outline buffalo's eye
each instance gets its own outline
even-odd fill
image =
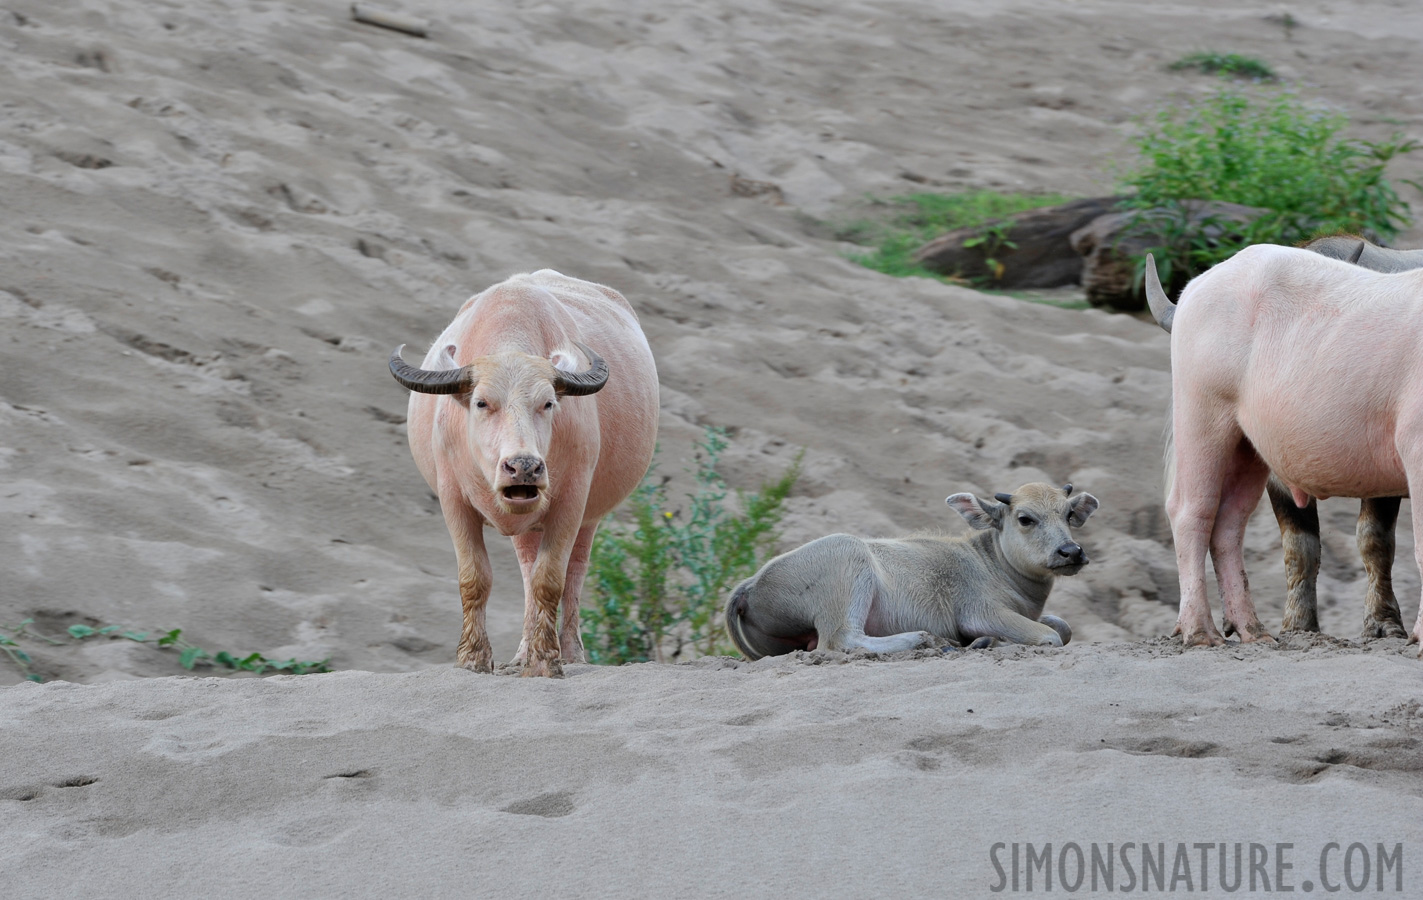
[[[547,401],[544,406],[544,410],[549,410],[553,408],[553,401]]]
[[[482,409],[488,409],[488,404],[486,400],[480,399],[475,404],[477,408]]]
[[[1030,527],[1035,524],[1034,520],[1029,516],[1025,515],[1019,515],[1018,520],[1019,524],[1023,527]]]

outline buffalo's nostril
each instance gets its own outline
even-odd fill
[[[511,457],[501,461],[501,469],[509,477],[520,483],[527,483],[536,481],[542,478],[545,471],[545,465],[543,460],[538,457]]]
[[[1057,549],[1058,555],[1068,559],[1079,558],[1082,554],[1082,548],[1074,542],[1068,542]]]

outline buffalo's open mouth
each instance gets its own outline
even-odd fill
[[[519,484],[521,485],[511,485],[503,487],[500,492],[503,499],[513,505],[524,505],[538,500],[540,491],[536,485]]]

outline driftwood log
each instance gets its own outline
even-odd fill
[[[1003,289],[1042,288],[1081,284],[1091,304],[1122,311],[1145,310],[1145,296],[1136,279],[1136,260],[1151,248],[1168,247],[1183,240],[1223,240],[1238,235],[1241,226],[1260,216],[1264,210],[1225,202],[1188,200],[1167,208],[1139,210],[1118,209],[1123,197],[1099,197],[1023,212],[991,225],[959,229],[944,234],[920,248],[913,258],[930,271],[970,279],[980,284]],[[1185,284],[1185,273],[1175,272],[1167,289],[1174,297]]]
[[[1071,234],[1069,243],[1081,262],[1080,278],[1088,301],[1095,306],[1124,311],[1145,310],[1145,294],[1136,279],[1136,260],[1150,249],[1170,245],[1184,235],[1191,234],[1212,241],[1230,238],[1238,233],[1239,228],[1257,218],[1264,210],[1232,203],[1190,200],[1181,202],[1175,209],[1133,210],[1109,213],[1094,219]],[[1175,297],[1186,283],[1185,272],[1172,272],[1167,289]]]
[[[1103,197],[1078,200],[1062,205],[1030,210],[1004,220],[1003,241],[986,240],[969,247],[963,245],[987,234],[983,227],[958,229],[947,233],[920,248],[913,258],[927,269],[940,274],[966,278],[998,288],[1009,289],[1054,287],[1079,283],[1082,275],[1082,259],[1072,247],[1069,237],[1092,221],[1114,210],[1121,197]],[[987,262],[994,259],[1002,268],[996,271]]]

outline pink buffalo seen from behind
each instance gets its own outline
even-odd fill
[[[408,437],[417,467],[438,497],[456,551],[464,625],[457,649],[457,664],[477,672],[492,672],[492,652],[485,626],[485,610],[491,587],[491,571],[483,536],[487,526],[512,539],[523,575],[525,598],[524,635],[515,661],[524,663],[523,675],[560,676],[562,661],[583,661],[578,606],[592,542],[599,521],[636,487],[650,465],[656,438],[660,391],[653,357],[630,304],[613,289],[545,270],[511,277],[469,299],[430,349],[419,369],[405,363],[398,348],[391,356],[391,373],[410,390]]]
[[[1147,282],[1153,313],[1172,331],[1173,443],[1167,455],[1168,506],[1180,574],[1181,600],[1176,630],[1188,644],[1222,644],[1206,595],[1205,558],[1209,549],[1222,595],[1225,633],[1238,632],[1243,641],[1269,640],[1250,598],[1243,557],[1244,529],[1272,469],[1301,507],[1311,498],[1423,495],[1423,269],[1387,275],[1301,249],[1257,244],[1192,280],[1173,309],[1162,290],[1152,261],[1148,261]],[[1422,608],[1409,640],[1423,638]],[[1415,553],[1423,568],[1423,540]]]

